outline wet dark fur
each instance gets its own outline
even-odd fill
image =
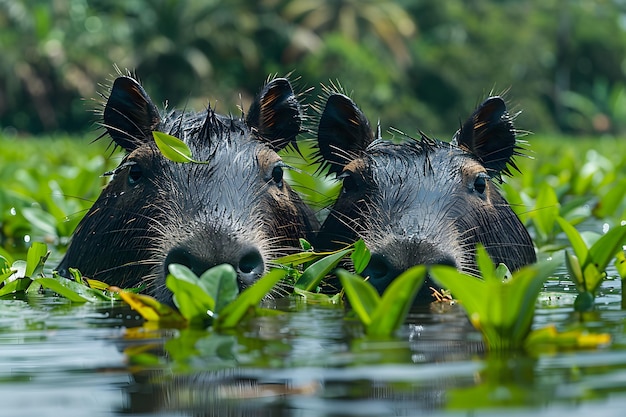
[[[484,101],[456,133],[451,144],[423,136],[419,139],[406,138],[401,144],[374,138],[366,117],[348,97],[337,93],[330,95],[321,116],[318,137],[321,156],[343,182],[342,190],[318,234],[317,243],[319,249],[335,249],[362,237],[372,253],[372,258],[364,273],[381,293],[399,273],[416,264],[448,264],[468,273],[475,273],[475,245],[482,243],[495,262],[504,263],[513,270],[537,260],[529,234],[499,192],[493,180],[500,180],[502,173],[508,174],[510,167],[516,169],[512,157],[519,154],[516,142],[516,132],[503,100],[495,96]],[[430,301],[430,291],[427,284],[418,295],[418,301]]]
[[[115,143],[127,151],[127,155],[113,174],[113,178],[76,229],[70,246],[58,269],[65,276],[69,267],[77,268],[85,275],[117,286],[128,287],[146,283],[149,293],[166,302],[171,301],[171,293],[164,287],[168,263],[183,263],[199,274],[216,264],[229,263],[237,269],[240,287],[248,286],[264,272],[275,257],[288,253],[299,247],[299,237],[310,239],[318,226],[313,214],[282,178],[282,171],[285,167],[276,151],[293,142],[300,131],[302,118],[299,104],[288,81],[280,78],[269,81],[255,101],[245,119],[218,115],[211,109],[198,113],[171,112],[161,115],[140,85],[130,77],[120,77],[114,83],[104,111],[104,125]],[[153,129],[182,139],[190,148],[194,159],[209,164],[177,163],[165,158],[156,146],[152,136]]]

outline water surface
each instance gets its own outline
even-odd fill
[[[52,295],[0,300],[0,416],[402,416],[417,415],[460,416],[532,415],[541,416],[622,416],[626,407],[626,338],[624,334],[625,311],[620,310],[620,280],[605,281],[595,312],[581,316],[573,314],[572,303],[575,290],[568,280],[549,280],[540,300],[535,327],[554,322],[561,330],[580,322],[593,331],[610,333],[613,339],[610,346],[572,351],[498,355],[485,353],[479,334],[471,327],[460,308],[440,315],[424,309],[414,311],[394,339],[374,341],[365,339],[360,326],[342,307],[307,305],[294,298],[277,301],[270,306],[287,313],[254,319],[236,332],[219,334],[208,331],[149,328],[131,309],[119,303],[73,304]]]

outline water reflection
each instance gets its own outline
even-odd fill
[[[573,314],[566,286],[550,283],[546,298],[540,302],[534,327],[552,323],[563,329],[582,321],[587,329],[612,333],[611,347],[567,352],[546,351],[533,355],[520,354],[497,355],[485,352],[480,337],[459,308],[439,315],[426,310],[414,310],[396,338],[385,340],[366,339],[359,324],[348,316],[343,308],[305,305],[294,299],[285,299],[271,306],[288,314],[256,318],[232,333],[191,330],[158,330],[143,324],[137,315],[121,304],[74,305],[55,297],[31,297],[19,300],[0,300],[0,415],[70,416],[75,415],[296,416],[501,415],[504,408],[507,415],[559,415],[557,411],[582,416],[593,404],[594,415],[612,415],[626,404],[626,337],[623,330],[626,313],[619,309],[619,294],[607,290],[597,312],[582,316]]]

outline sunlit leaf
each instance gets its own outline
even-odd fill
[[[187,322],[184,317],[180,315],[177,311],[170,307],[159,302],[152,297],[140,294],[136,294],[122,290],[119,293],[120,297],[145,319],[151,321],[159,322],[160,324],[175,327],[183,327],[187,326]]]
[[[156,131],[153,131],[153,137],[158,148],[164,156],[174,162],[186,163],[193,162],[191,151],[187,145],[181,140],[175,137],[165,133]]]
[[[272,261],[272,263],[282,265],[288,265],[295,266],[303,264],[309,262],[318,260],[331,253],[304,252],[297,253],[278,258]]]
[[[381,299],[376,289],[361,277],[339,268],[336,272],[352,308],[366,328],[371,324],[373,314],[380,303]]]
[[[110,285],[104,282],[98,280],[92,279],[86,279],[87,284],[92,288],[95,289],[99,290],[104,291],[109,289]]]
[[[104,298],[95,294],[96,291],[74,281],[62,277],[56,278],[41,277],[34,280],[43,286],[43,287],[51,290],[71,301],[80,303],[89,302],[93,302],[105,299]],[[88,290],[95,291],[90,293]]]
[[[332,271],[345,256],[352,252],[353,249],[346,249],[327,256],[317,261],[304,270],[302,274],[295,284],[295,287],[307,291],[313,291],[318,286],[322,279]]]
[[[591,333],[585,330],[581,329],[572,330],[563,332],[559,332],[553,324],[533,331],[529,335],[525,343],[526,350],[538,350],[545,346],[552,350],[557,349],[592,348],[606,345],[611,342],[611,336],[606,333]]]
[[[27,253],[26,268],[25,276],[32,277],[43,272],[43,267],[49,255],[46,244],[39,242],[33,242]]]

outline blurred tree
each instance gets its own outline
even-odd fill
[[[233,111],[239,103],[245,107],[269,74],[295,73],[306,87],[339,80],[372,119],[380,118],[384,127],[394,126],[412,135],[419,129],[446,138],[485,95],[510,90],[509,100],[523,110],[517,125],[533,131],[559,130],[572,133],[626,134],[626,114],[620,110],[626,65],[626,5],[622,0],[532,0],[527,2],[478,0],[468,3],[461,0],[359,0],[0,0],[0,122],[0,132],[24,132],[34,134],[44,131],[84,132],[97,118],[87,110],[97,107],[98,94],[115,75],[115,66],[135,72],[155,100],[198,110],[216,100],[222,112]]]

